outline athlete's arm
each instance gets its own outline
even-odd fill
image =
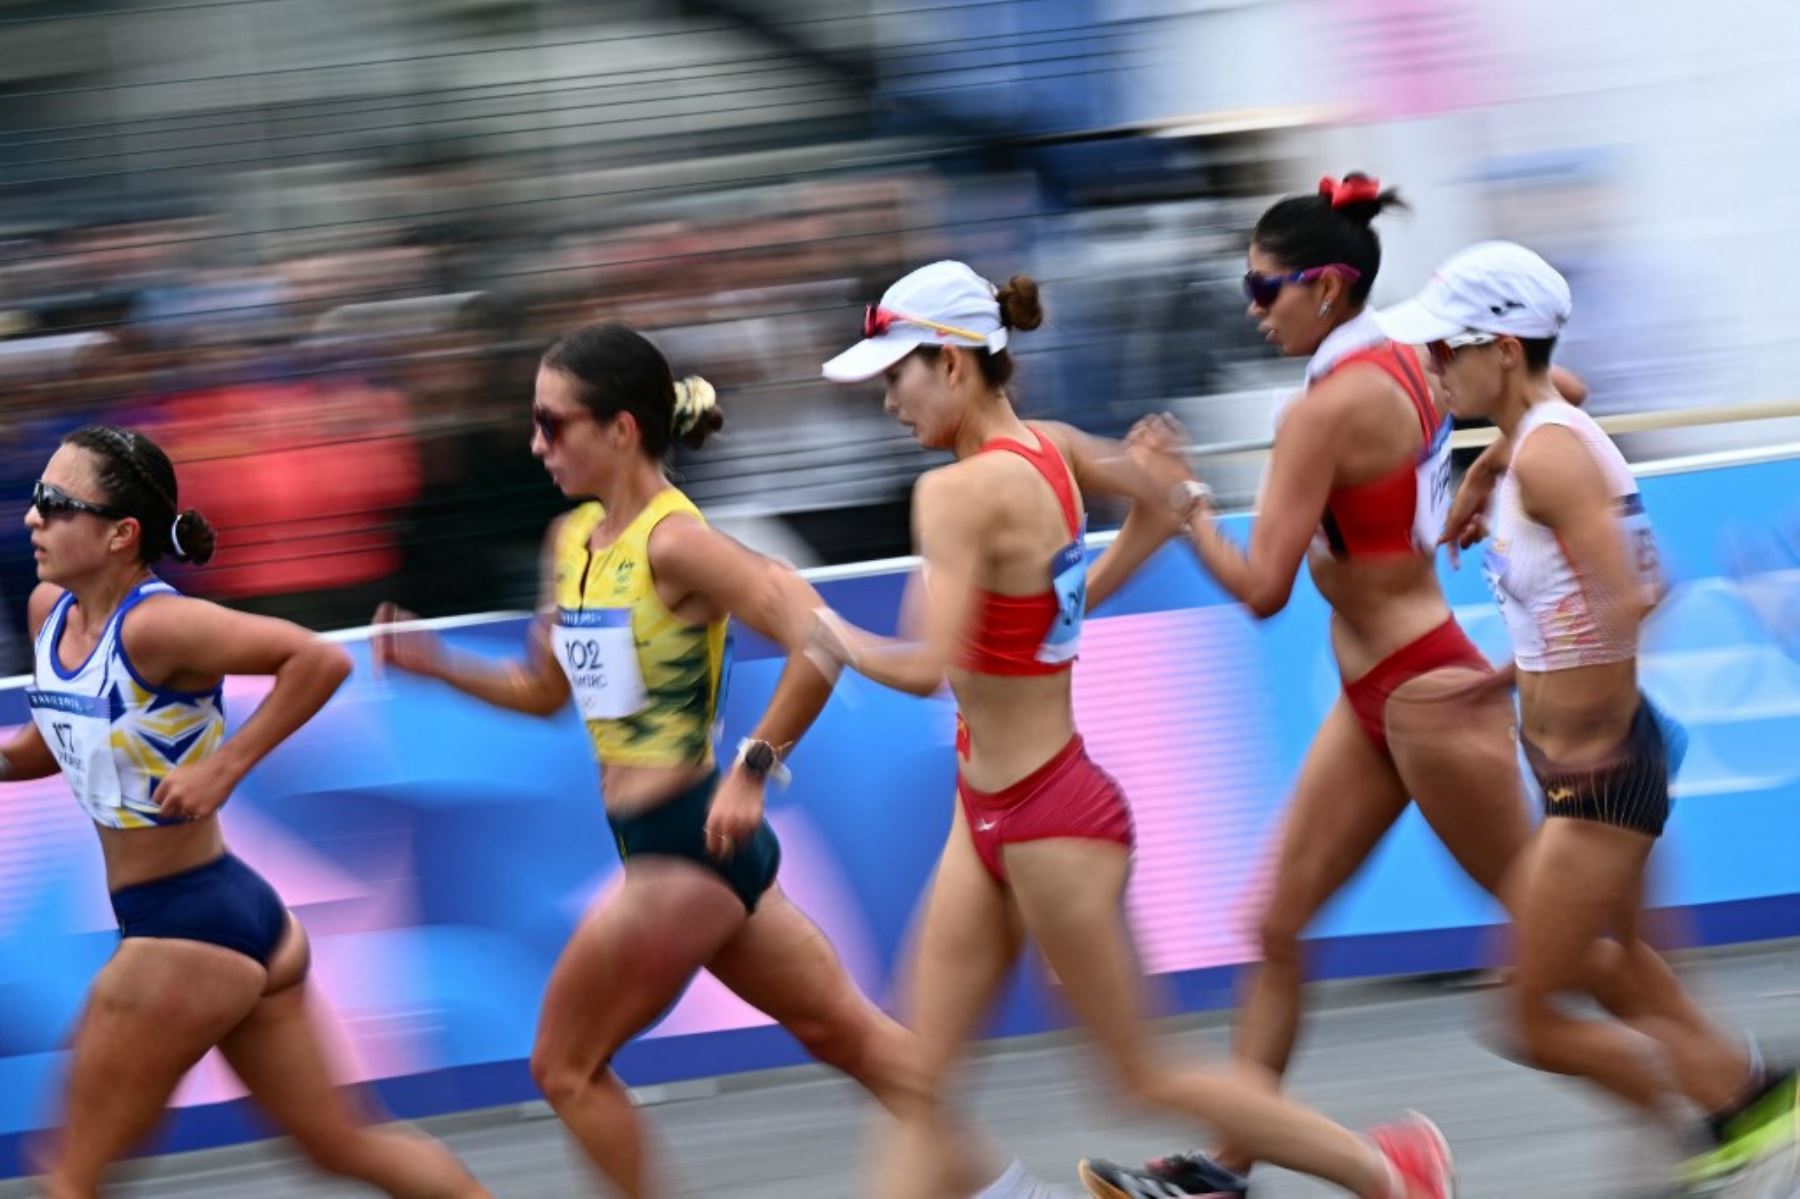
[[[915,541],[927,569],[909,583],[907,606],[917,613],[920,625],[918,641],[902,641],[869,634],[826,612],[822,633],[827,652],[876,682],[914,695],[929,695],[942,688],[948,668],[963,643],[974,606],[983,532],[992,510],[991,495],[982,495],[977,474],[961,464],[925,474],[915,487],[912,510]]]
[[[1196,502],[1187,515],[1187,531],[1195,554],[1220,587],[1263,619],[1286,607],[1299,569],[1326,505],[1334,475],[1335,443],[1346,392],[1344,382],[1329,380],[1295,400],[1279,426],[1261,491],[1261,501],[1247,549],[1223,533],[1210,500]],[[1131,437],[1135,455],[1171,490],[1193,476],[1183,451],[1188,435],[1171,416],[1142,421]]]
[[[1165,491],[1158,488],[1155,478],[1132,458],[1126,445],[1092,436],[1069,425],[1051,422],[1032,422],[1034,428],[1051,436],[1066,457],[1078,487],[1084,496],[1103,495],[1129,500],[1131,505],[1117,536],[1090,568],[1087,577],[1087,611],[1092,611],[1113,594],[1158,549],[1179,530]]]
[[[274,687],[250,716],[213,754],[196,765],[177,767],[157,785],[156,800],[167,815],[199,818],[215,812],[252,767],[314,716],[351,673],[351,659],[344,649],[297,625],[282,620],[245,614],[196,598],[159,595],[143,600],[124,623],[121,635],[124,651],[144,681],[183,690],[199,690],[229,674],[274,676]]]
[[[0,748],[0,781],[21,781],[49,777],[60,769],[33,720],[28,719]],[[28,627],[34,642],[63,590],[50,584],[40,583],[34,589],[28,600]]]
[[[1590,394],[1590,390],[1583,380],[1573,372],[1561,366],[1552,366],[1549,373],[1552,384],[1567,403],[1578,407],[1583,405]]]
[[[1505,435],[1498,435],[1468,467],[1446,516],[1445,525],[1438,544],[1448,547],[1453,567],[1458,564],[1460,551],[1471,547],[1487,535],[1484,517],[1493,489],[1510,466],[1511,446]],[[1564,367],[1551,367],[1550,378],[1559,395],[1571,405],[1579,406],[1588,398],[1589,389],[1579,377]],[[1431,375],[1434,397],[1439,397],[1439,379]],[[1439,410],[1446,411],[1440,397]]]
[[[1452,567],[1460,565],[1460,551],[1471,547],[1487,536],[1486,514],[1494,488],[1509,467],[1511,451],[1510,442],[1502,435],[1489,445],[1467,468],[1448,509],[1438,544],[1447,547]]]
[[[442,681],[458,691],[498,707],[544,718],[555,714],[566,704],[570,693],[567,677],[554,655],[549,628],[554,608],[554,548],[561,518],[552,523],[545,538],[538,613],[528,630],[526,659],[496,662],[476,655],[453,654],[431,631],[406,627],[396,630],[387,626],[412,624],[417,617],[389,602],[378,606],[373,623],[372,652],[377,663]]]
[[[1640,578],[1630,559],[1626,536],[1616,512],[1618,507],[1592,457],[1575,434],[1557,425],[1541,427],[1515,456],[1512,468],[1526,515],[1554,531],[1579,581],[1602,638],[1627,640],[1635,637],[1637,628],[1649,609]]]
[[[767,742],[783,757],[814,722],[827,701],[835,681],[806,655],[813,613],[824,604],[815,589],[793,571],[749,549],[724,534],[696,521],[677,516],[660,521],[647,542],[651,568],[660,588],[703,597],[722,614],[728,615],[785,649],[788,659],[767,707],[749,737]]]

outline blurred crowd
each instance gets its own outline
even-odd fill
[[[1235,241],[1220,235],[1221,212],[1193,203],[1082,214],[1032,213],[1030,190],[996,177],[957,178],[917,166],[684,195],[576,229],[498,224],[464,170],[364,183],[431,197],[461,187],[458,222],[405,217],[285,242],[249,239],[216,215],[112,222],[35,232],[0,246],[0,595],[11,630],[21,629],[33,566],[21,519],[31,480],[64,432],[95,420],[139,425],[163,442],[180,467],[184,505],[199,507],[220,530],[220,552],[206,568],[172,570],[178,584],[200,594],[326,628],[361,624],[384,597],[428,615],[528,605],[537,582],[538,536],[562,503],[528,452],[530,394],[537,356],[556,335],[593,319],[623,319],[653,334],[679,372],[705,375],[721,390],[730,436],[676,469],[696,496],[723,515],[781,516],[797,527],[802,558],[843,560],[904,551],[906,490],[928,458],[880,413],[875,390],[832,388],[818,378],[818,364],[855,333],[863,304],[915,263],[952,253],[988,260],[996,274],[1040,265],[1083,284],[1061,288],[1052,330],[1024,345],[1024,388],[1031,410],[1117,432],[1158,397],[1201,394],[1219,381],[1224,361],[1265,356],[1238,315]],[[976,192],[997,215],[957,224]]]
[[[675,466],[680,481],[724,528],[800,562],[845,562],[906,552],[909,484],[931,459],[879,411],[878,387],[831,388],[817,365],[856,335],[862,306],[913,265],[955,255],[997,280],[1022,270],[1044,283],[1049,323],[1018,344],[1022,408],[1116,435],[1146,410],[1173,406],[1203,443],[1266,438],[1276,393],[1300,380],[1246,321],[1240,288],[1245,234],[1268,199],[1334,167],[1377,166],[1420,204],[1390,235],[1381,289],[1404,295],[1445,249],[1482,235],[1527,240],[1567,273],[1579,299],[1560,355],[1592,383],[1597,409],[1637,411],[1785,395],[1794,355],[1779,312],[1721,285],[1720,256],[1671,233],[1693,207],[1643,183],[1677,167],[1653,146],[1606,150],[1587,133],[1555,152],[1509,152],[1539,139],[1552,95],[1521,68],[1509,102],[1442,110],[1433,137],[1360,135],[1305,106],[1187,124],[1171,116],[1044,136],[1035,126],[1049,109],[1132,112],[1152,79],[1187,103],[1213,95],[1188,58],[1234,28],[1205,4],[1172,5],[1158,18],[1070,1],[926,4],[901,38],[868,4],[772,5],[773,24],[743,7],[625,2],[602,13],[552,0],[505,0],[462,8],[410,1],[377,12],[344,0],[231,0],[232,27],[208,6],[111,0],[103,7],[32,4],[0,43],[0,569],[0,669],[17,670],[33,566],[21,519],[30,482],[62,434],[92,420],[139,424],[165,443],[181,469],[183,497],[219,527],[218,556],[175,580],[197,593],[324,628],[362,624],[383,597],[430,616],[531,604],[544,522],[564,505],[528,452],[534,363],[553,337],[592,319],[623,319],[652,334],[680,374],[703,374],[719,388],[726,435]],[[1689,430],[1637,434],[1628,451],[1663,454],[1772,434],[1739,426],[1703,443]],[[1227,501],[1250,502],[1261,462],[1230,455],[1210,461],[1209,478]],[[1773,190],[1766,205],[1719,226],[1719,236],[1787,252],[1759,231],[1784,213]],[[1714,175],[1741,161],[1710,127],[1680,145],[1713,153]],[[1609,64],[1610,79],[1642,90],[1632,58]],[[1715,53],[1704,68],[1735,80],[1733,60]],[[1235,104],[1269,82],[1234,81]],[[1246,5],[1271,22],[1282,4]]]

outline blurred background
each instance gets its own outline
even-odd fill
[[[1247,229],[1271,198],[1359,168],[1403,189],[1414,209],[1382,225],[1388,253],[1376,300],[1410,294],[1442,255],[1482,235],[1528,240],[1570,276],[1578,302],[1563,352],[1607,412],[1787,400],[1800,371],[1799,241],[1790,231],[1800,192],[1800,9],[1787,0],[1735,0],[1729,15],[1675,0],[1515,0],[1504,8],[1462,0],[0,0],[0,627],[0,670],[25,670],[21,631],[34,570],[20,520],[31,481],[64,431],[100,418],[147,427],[179,461],[185,498],[221,528],[218,558],[176,580],[199,594],[325,628],[362,624],[382,597],[431,615],[529,605],[544,522],[564,505],[527,451],[535,357],[555,334],[595,318],[625,319],[652,333],[679,373],[703,373],[719,387],[727,434],[676,467],[681,483],[732,532],[803,564],[904,554],[909,484],[929,460],[880,411],[878,389],[825,386],[817,363],[856,336],[862,306],[912,265],[957,255],[995,279],[1023,270],[1045,282],[1049,324],[1023,341],[1018,400],[1027,412],[1118,434],[1146,410],[1177,408],[1203,443],[1261,439],[1300,365],[1274,358],[1244,316],[1238,284]],[[1768,424],[1638,435],[1634,455],[1771,439]],[[1248,502],[1260,464],[1246,456],[1219,460],[1212,476],[1229,498]]]

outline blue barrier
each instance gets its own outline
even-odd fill
[[[224,816],[233,848],[272,879],[312,932],[316,981],[349,1067],[402,1116],[513,1102],[534,1095],[525,1065],[544,981],[579,914],[619,871],[581,731],[571,711],[545,721],[499,713],[425,682],[369,670],[365,645],[353,642],[359,671],[326,711],[251,776]],[[1168,547],[1090,625],[1076,679],[1078,717],[1097,759],[1120,778],[1133,800],[1141,841],[1130,904],[1146,963],[1174,1005],[1188,1010],[1227,1002],[1233,968],[1248,960],[1262,851],[1313,729],[1339,691],[1318,594],[1304,581],[1286,612],[1260,627],[1226,601],[1181,546]],[[1800,463],[1788,460],[1647,478],[1643,490],[1680,586],[1649,633],[1645,684],[1693,738],[1660,867],[1664,902],[1689,910],[1701,940],[1716,944],[1800,933],[1800,822],[1791,818],[1800,772],[1800,669],[1758,625],[1719,563],[1721,523],[1800,492]],[[904,932],[949,823],[953,788],[953,711],[946,699],[909,699],[847,675],[817,727],[793,755],[794,786],[772,796],[771,817],[784,841],[783,887],[825,928],[862,987],[885,1001]],[[0,1177],[21,1172],[24,1135],[52,1123],[62,1047],[90,979],[116,943],[96,847],[61,779],[0,787]],[[1475,965],[1497,914],[1410,814],[1312,931],[1318,972],[1338,976],[1453,970]],[[706,977],[659,1024],[619,1056],[620,1072],[635,1085],[799,1062],[797,1046]],[[184,1083],[157,1149],[196,1147],[263,1135],[227,1071],[211,1056]],[[740,640],[724,705],[724,742],[733,744],[771,692],[780,663],[752,637]],[[1053,987],[1028,964],[1008,990],[991,1026],[996,1035],[1031,1033],[1063,1022]],[[890,573],[822,583],[827,599],[863,625],[892,629],[902,576]],[[1460,619],[1491,658],[1506,654],[1505,636],[1473,562],[1443,576]],[[515,616],[446,632],[462,650],[515,654],[522,626]],[[241,718],[268,684],[231,679],[227,706]],[[0,692],[0,721],[25,719],[19,692]]]

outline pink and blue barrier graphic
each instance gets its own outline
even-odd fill
[[[272,880],[313,936],[315,983],[345,1067],[401,1115],[421,1115],[535,1098],[526,1064],[545,978],[581,913],[619,877],[584,736],[571,710],[547,721],[498,713],[427,682],[370,671],[363,643],[352,641],[360,669],[323,714],[254,773],[223,817],[234,851]],[[1308,740],[1339,691],[1321,600],[1303,581],[1289,610],[1259,626],[1206,581],[1183,546],[1169,546],[1089,626],[1076,676],[1078,716],[1095,758],[1122,781],[1133,803],[1141,841],[1129,906],[1145,962],[1172,1003],[1188,1009],[1228,1003],[1233,970],[1255,954],[1254,915],[1268,845]],[[1722,527],[1800,493],[1800,464],[1779,461],[1646,478],[1643,492],[1679,584],[1649,634],[1644,683],[1692,738],[1661,863],[1662,902],[1687,909],[1701,939],[1717,943],[1800,933],[1800,822],[1792,818],[1800,792],[1800,673],[1720,562]],[[824,928],[862,987],[886,1003],[907,928],[948,826],[954,793],[953,710],[948,700],[907,698],[848,675],[818,725],[793,756],[793,787],[771,793],[771,817],[784,845],[781,884]],[[53,1123],[64,1048],[90,980],[117,943],[93,835],[60,779],[0,786],[0,1176],[22,1172],[24,1137]],[[1477,965],[1496,913],[1410,813],[1313,931],[1316,970],[1334,976],[1442,971]],[[796,1045],[706,976],[616,1063],[629,1082],[644,1084],[799,1062]],[[264,1135],[228,1071],[210,1057],[184,1082],[158,1148],[200,1146]],[[767,698],[781,664],[751,638],[739,642],[726,696],[723,741],[733,745]],[[990,1031],[1018,1035],[1065,1022],[1052,980],[1028,963],[1005,994]],[[860,624],[891,630],[904,579],[892,572],[821,584],[828,599]],[[1441,568],[1459,617],[1490,657],[1506,653],[1504,632],[1471,561]],[[461,649],[499,656],[520,651],[522,621],[498,618],[445,633]],[[241,720],[268,686],[262,680],[230,680],[227,712]],[[24,720],[22,696],[0,691],[0,724]]]

